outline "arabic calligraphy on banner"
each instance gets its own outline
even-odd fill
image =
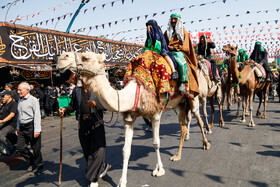
[[[40,72],[30,71],[24,70],[22,71],[22,75],[25,79],[29,80],[27,79],[46,79],[50,77],[51,76],[51,72],[49,71],[38,71]]]
[[[133,58],[141,54],[144,46],[139,45],[113,41],[86,36],[77,35],[54,31],[20,26],[16,26],[0,22],[0,42],[1,46],[6,46],[6,48],[2,47],[0,54],[0,62],[13,63],[35,63],[33,62],[44,63],[48,62],[52,63],[53,59],[64,52],[87,52],[91,51],[97,53],[105,53],[106,57],[105,63],[112,64],[126,64]]]

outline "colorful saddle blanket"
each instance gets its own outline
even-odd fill
[[[256,67],[261,71],[262,75],[261,79],[262,77],[262,79],[266,79],[266,72],[264,68],[261,64],[255,63]]]
[[[155,95],[159,98],[160,94],[164,94],[168,93],[172,97],[178,89],[178,85],[176,80],[171,80],[171,69],[165,59],[156,52],[148,50],[147,49],[144,53],[133,59],[130,61],[123,81],[125,87],[130,80],[136,80],[143,85]],[[188,84],[185,84],[188,92]]]

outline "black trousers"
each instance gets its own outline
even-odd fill
[[[210,60],[211,65],[211,69],[213,78],[217,77],[216,76],[216,61],[213,59]]]
[[[104,125],[100,123],[98,123],[98,120],[94,114],[92,114],[92,119],[86,120],[81,119],[79,122],[79,138],[81,146],[83,150],[84,156],[86,160],[86,172],[85,176],[88,181],[93,182],[97,182],[100,175],[105,168],[106,167],[105,158],[105,151],[106,147],[105,132]],[[103,120],[103,115],[102,111],[98,111],[99,115]],[[81,117],[82,119],[82,114]]]
[[[43,161],[41,151],[41,133],[38,138],[34,138],[34,126],[33,122],[29,122],[31,123],[24,124],[20,124],[20,130],[18,136],[17,146],[17,150],[24,158],[24,159],[30,163],[30,165],[34,165],[34,166],[38,167],[43,165]],[[30,152],[27,146],[30,143],[33,153]]]

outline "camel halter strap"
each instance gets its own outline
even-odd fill
[[[77,72],[76,70],[77,74],[76,72],[78,78],[79,78],[81,73],[82,69],[79,69],[78,66],[78,60],[77,55],[78,54],[74,53],[75,57],[76,68]]]

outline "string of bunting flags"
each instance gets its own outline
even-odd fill
[[[77,29],[72,32],[74,32],[80,30],[93,29],[93,28],[97,29],[100,27],[105,28],[105,25],[108,25],[110,28],[113,24],[117,25],[120,21],[123,22],[128,20],[130,22],[136,19],[137,21],[141,18],[145,18],[146,19],[150,16],[154,17],[157,15],[162,15],[166,13],[167,12],[180,11],[180,12],[187,8],[192,8],[198,6],[203,6],[208,4],[212,4],[220,2],[227,2],[224,0],[220,0],[222,1],[213,1],[208,3],[204,3],[197,5],[192,5],[188,7],[183,7],[166,10],[159,12],[132,17],[114,21],[109,22],[101,24],[102,25],[97,25],[84,28]],[[126,0],[117,0],[110,2],[106,3],[96,6],[92,7],[92,11],[94,12],[98,6],[102,7],[102,9],[107,5],[109,4],[110,5],[113,7],[116,2],[121,1],[123,5],[125,1]],[[61,16],[47,20],[42,21],[37,23],[33,23],[32,26],[34,25],[38,26],[39,24],[41,25],[45,22],[47,26],[47,24],[49,21],[50,20],[58,19],[58,20],[62,18],[65,19],[66,17],[67,16],[63,15]],[[248,11],[245,13],[243,14],[255,13],[260,13],[266,11],[267,12],[272,10],[264,10],[264,11],[260,11],[252,12]],[[84,14],[88,13],[88,9],[83,10]],[[206,20],[211,20],[215,18],[213,18],[209,18]],[[243,15],[241,14],[236,14],[236,16],[238,16]],[[204,21],[201,19],[197,21],[199,22]],[[231,15],[225,15],[225,17],[229,17]],[[196,21],[191,21],[191,24],[195,22]],[[73,13],[67,13],[70,14],[72,16]],[[218,19],[221,17],[217,17],[216,19]],[[135,0],[132,0],[132,4],[134,1]]]

